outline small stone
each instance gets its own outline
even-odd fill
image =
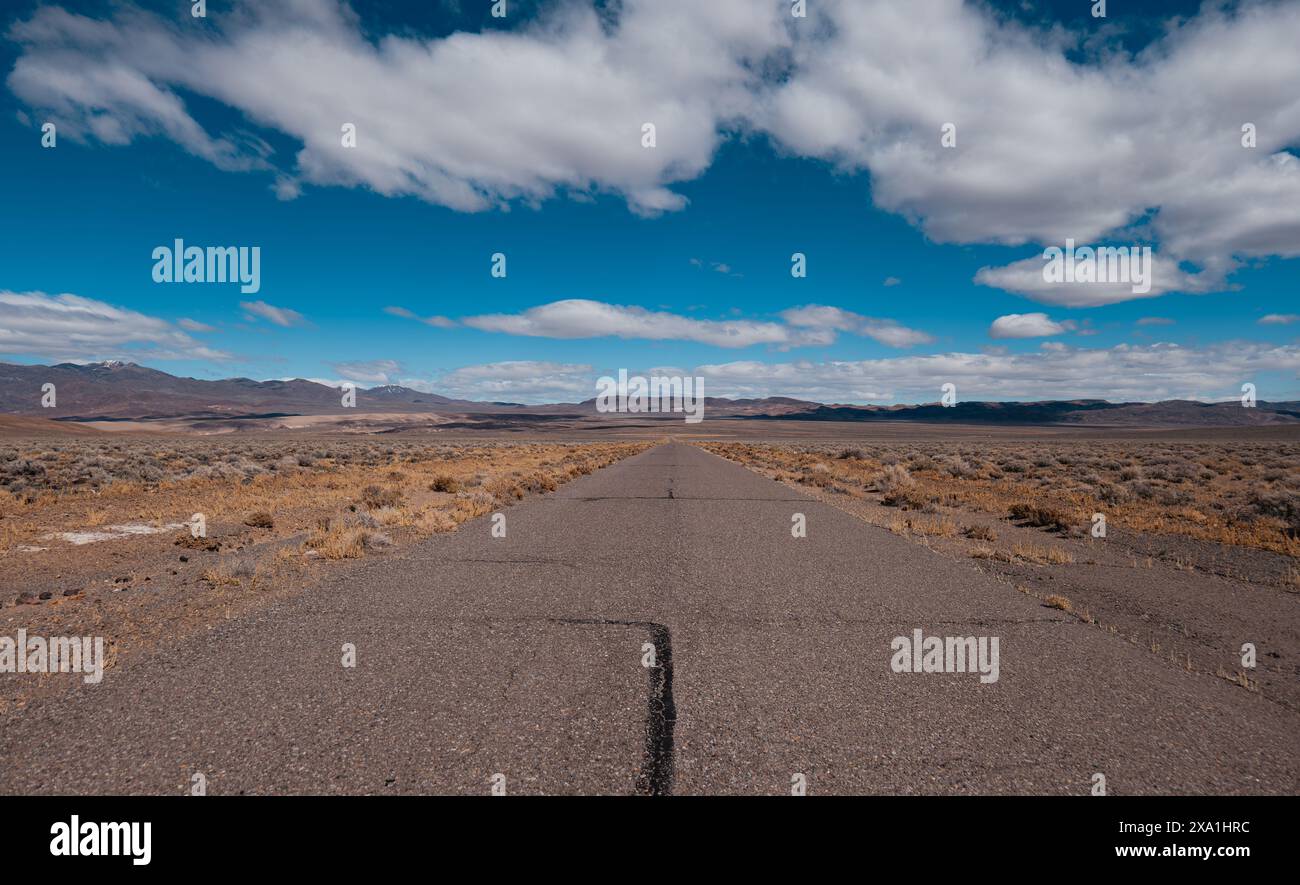
[[[61,594],[65,597],[70,597],[82,595],[83,591],[79,589],[67,589]]]
[[[49,591],[44,591],[39,594],[39,600],[48,600],[53,597],[53,593]]]
[[[29,592],[22,592],[18,597],[17,604],[25,604],[34,605],[39,604],[39,602],[35,595]]]
[[[189,561],[189,557],[184,555],[181,555],[178,559],[182,562],[187,562]]]

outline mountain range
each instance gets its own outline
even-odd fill
[[[65,422],[155,422],[183,420],[192,427],[208,422],[239,430],[231,422],[252,423],[303,416],[392,415],[470,421],[611,418],[596,411],[594,398],[580,403],[525,404],[461,400],[394,385],[357,389],[355,409],[344,408],[339,388],[303,379],[258,381],[245,378],[206,380],[180,377],[128,362],[112,361],[87,364],[63,363],[51,366],[0,363],[0,413]],[[948,408],[937,403],[883,406],[827,404],[785,397],[730,399],[710,397],[704,401],[708,418],[856,422],[902,421],[965,424],[1056,424],[1102,426],[1247,426],[1300,423],[1300,402],[1259,402],[1255,408],[1245,408],[1237,401],[1214,403],[1180,400],[1151,403],[1115,403],[1093,399],[1029,402],[967,401]],[[680,419],[679,415],[651,413],[617,417],[645,420]],[[42,397],[45,384],[55,384],[55,406],[42,407]]]

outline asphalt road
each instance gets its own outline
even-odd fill
[[[507,537],[492,538],[487,517],[395,554],[336,571],[320,588],[106,676],[103,682],[0,719],[0,793],[185,793],[200,772],[210,793],[489,793],[495,778],[507,793],[789,793],[798,774],[810,793],[1090,793],[1095,773],[1105,774],[1108,793],[1297,793],[1299,716],[1212,676],[1184,672],[1159,656],[1035,601],[962,561],[948,559],[691,446],[665,444],[505,511]],[[894,673],[890,641],[917,629],[928,635],[999,638],[999,679],[986,685],[976,673]],[[807,538],[791,537],[794,513],[806,516]],[[343,643],[356,646],[356,667],[342,667]]]

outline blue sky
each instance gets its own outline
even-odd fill
[[[1276,54],[1275,35],[1300,24],[1295,3],[1250,4],[1221,13],[1175,2],[1144,4],[1140,19],[1112,2],[1105,21],[1091,18],[1084,2],[984,7],[937,1],[912,24],[874,4],[810,3],[809,20],[792,21],[787,4],[718,3],[698,22],[689,3],[666,19],[634,0],[589,17],[590,4],[511,3],[505,21],[483,14],[486,4],[284,2],[273,14],[210,1],[207,21],[191,19],[188,2],[16,4],[0,47],[0,181],[11,219],[0,245],[0,359],[22,362],[124,358],[192,377],[307,378],[401,383],[458,396],[525,401],[589,398],[597,374],[667,368],[705,376],[714,395],[789,395],[844,402],[932,400],[952,380],[963,399],[1234,397],[1250,381],[1265,399],[1300,399],[1296,281],[1300,263],[1300,106],[1293,86],[1300,63]],[[1033,280],[1043,248],[1070,236],[1085,244],[1150,244],[1161,261],[1155,298],[1044,289]],[[234,284],[155,284],[151,251],[178,238],[190,245],[261,247],[261,291],[246,295]],[[1233,55],[1273,58],[1271,70],[1228,82],[1204,58],[1206,45]],[[949,76],[941,59],[902,45],[893,59],[870,40],[901,27],[890,49],[922,33],[947,57],[970,57]],[[358,125],[358,147],[336,144],[341,121]],[[640,120],[658,119],[656,147],[641,146]],[[957,147],[941,148],[938,124],[955,120]],[[1237,145],[1245,120],[1259,127],[1257,148]],[[674,22],[698,34],[679,58]],[[57,123],[58,147],[42,148],[40,124]],[[807,255],[807,278],[791,277],[791,253]],[[489,275],[494,252],[506,254],[506,278]]]

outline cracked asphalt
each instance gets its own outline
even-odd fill
[[[1088,794],[1100,772],[1110,793],[1297,793],[1299,716],[1217,678],[1187,672],[1139,647],[1039,603],[967,562],[941,556],[692,446],[667,443],[506,510],[507,537],[493,539],[486,516],[400,552],[337,571],[309,593],[218,628],[62,697],[42,700],[0,721],[0,793],[184,793],[202,772],[209,793],[489,793],[495,779],[510,793],[789,794],[794,775],[803,774],[809,794],[994,793]],[[982,685],[978,673],[893,673],[891,640],[920,628],[926,635],[999,637],[999,680]],[[807,538],[791,536],[795,512],[806,516]],[[342,667],[344,643],[356,646],[356,667]]]

